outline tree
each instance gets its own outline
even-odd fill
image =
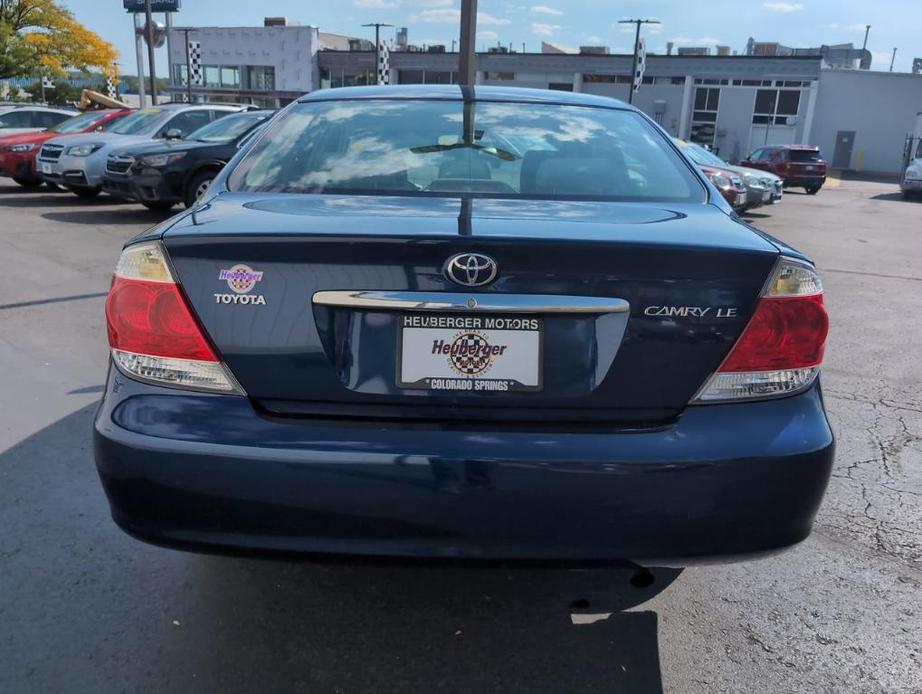
[[[114,46],[78,22],[69,10],[56,0],[0,0],[0,78],[38,75],[65,76],[68,68],[81,70],[98,69],[107,76],[116,77],[118,53]]]

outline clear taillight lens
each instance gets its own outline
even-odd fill
[[[823,359],[829,323],[823,300],[823,290],[820,276],[812,266],[792,259],[782,258],[777,265],[748,324],[716,373],[710,377],[693,402],[715,402],[783,396],[803,391],[816,379]]]
[[[159,243],[143,243],[125,249],[120,257],[106,303],[107,332],[114,362],[127,375],[143,381],[190,389],[242,394],[242,390],[221,360],[190,308],[184,294],[172,275],[164,251]]]

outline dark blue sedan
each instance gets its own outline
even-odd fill
[[[828,327],[820,277],[806,256],[738,220],[718,193],[651,119],[621,102],[582,94],[479,87],[434,86],[321,90],[293,103],[229,163],[197,206],[128,242],[118,263],[105,310],[112,357],[106,391],[95,422],[95,459],[117,523],[135,537],[158,544],[209,551],[291,551],[327,555],[590,562],[628,560],[655,567],[776,552],[807,537],[830,474],[834,447],[818,379]]]

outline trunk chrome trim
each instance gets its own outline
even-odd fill
[[[630,305],[624,299],[557,295],[395,291],[350,290],[318,291],[312,297],[315,305],[378,310],[402,310],[459,312],[534,313],[608,314],[629,312]]]

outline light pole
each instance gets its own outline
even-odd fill
[[[373,22],[375,23],[368,23],[361,25],[364,27],[375,27],[375,84],[377,84],[380,58],[380,27],[393,27],[394,25],[386,23]]]
[[[633,81],[636,75],[638,59],[639,45],[641,25],[646,24],[660,24],[660,20],[642,19],[630,19],[626,20],[620,20],[618,24],[634,24],[636,27],[631,76],[632,81],[629,93],[629,98],[628,103],[633,104],[634,85]]]
[[[151,0],[145,0],[146,30],[146,38],[148,45],[149,73],[151,81],[150,86],[151,102],[152,106],[157,106],[157,93],[156,80],[155,59],[154,32],[151,7]]]
[[[891,60],[889,72],[893,73],[894,69],[895,60],[897,52],[897,48],[895,47],[894,47]]]
[[[477,0],[462,0],[461,5],[460,47],[459,66],[459,85],[464,86],[474,86],[476,74],[475,67],[476,49],[475,45],[477,14]]]
[[[866,26],[866,31],[863,45],[862,50],[866,50],[868,41],[869,32],[872,27],[873,26],[869,24],[867,25]]]

